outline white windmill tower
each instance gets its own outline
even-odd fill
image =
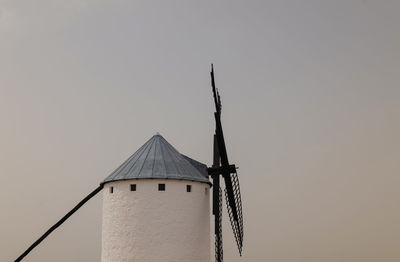
[[[214,113],[216,124],[214,139],[213,166],[209,167],[180,153],[159,134],[155,135],[111,174],[92,192],[48,230],[14,261],[19,262],[65,221],[89,200],[104,188],[103,202],[102,250],[101,262],[210,262],[210,194],[209,190],[212,185],[212,212],[214,217],[215,255],[216,262],[223,262],[222,225],[222,194],[220,178],[223,178],[225,187],[224,191],[228,212],[234,236],[241,255],[243,244],[243,221],[241,197],[238,178],[235,165],[229,164],[221,122],[221,101],[214,82],[213,68],[211,74],[211,80],[216,112]],[[212,177],[212,184],[208,177]]]
[[[179,261],[210,262],[210,205],[209,190],[211,184],[208,179],[206,173],[207,166],[181,154],[160,135],[156,134],[110,175],[104,180],[102,242],[102,262],[131,261],[151,262],[158,261],[174,262]]]

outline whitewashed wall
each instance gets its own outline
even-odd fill
[[[139,180],[116,181],[105,184],[103,192],[103,216],[102,239],[102,262],[206,262],[210,262],[210,188],[209,184],[180,180],[143,179]],[[158,191],[158,183],[166,183],[166,191]],[[130,184],[136,184],[136,191],[130,192]],[[192,192],[186,192],[186,185],[192,185]],[[112,185],[113,193],[109,193]]]

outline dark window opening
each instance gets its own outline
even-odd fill
[[[110,187],[109,190],[109,191],[112,195],[113,191],[113,187]]]
[[[158,184],[158,190],[161,191],[165,191],[165,184]]]
[[[136,184],[131,184],[130,187],[131,192],[132,191],[136,191]]]
[[[191,185],[187,185],[186,187],[186,191],[189,192],[191,192],[192,186]]]

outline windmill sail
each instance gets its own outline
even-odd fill
[[[213,167],[208,169],[209,174],[213,175],[213,178],[214,186],[218,186],[219,191],[219,179],[217,178],[220,174],[224,178],[225,186],[225,194],[228,212],[232,228],[236,241],[240,255],[242,254],[243,240],[243,222],[242,207],[239,183],[235,165],[230,165],[229,162],[221,122],[221,99],[218,91],[215,86],[215,82],[213,66],[212,65],[211,74],[211,82],[216,112],[214,113],[216,124],[214,143],[214,147],[217,146],[218,158],[218,166],[214,163]],[[217,189],[214,187],[214,203],[217,202]],[[217,227],[220,228],[220,225],[216,223],[216,244],[219,240],[219,236],[217,236]],[[217,215],[219,219],[219,214],[214,210],[215,219],[217,223]],[[222,261],[217,259],[216,262]],[[217,151],[214,148],[214,153]],[[215,156],[214,161],[215,163]]]
[[[225,194],[227,205],[228,213],[229,215],[232,228],[238,248],[240,255],[242,254],[243,240],[243,223],[242,206],[240,190],[239,182],[237,173],[233,173],[231,176],[232,180],[232,184],[233,192],[234,197],[233,197],[236,208],[236,212],[237,218],[235,220],[234,213],[231,207],[228,203],[229,196],[228,195],[227,190],[225,190]]]
[[[223,262],[223,253],[222,230],[222,192],[220,186],[220,178],[218,174],[215,175],[212,175],[213,183],[213,211],[215,228],[214,232],[215,238],[215,258],[217,262]],[[214,142],[213,163],[213,167],[216,168],[220,165],[220,156],[218,150],[217,138],[214,134]]]

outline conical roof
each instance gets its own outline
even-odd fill
[[[129,158],[103,181],[103,184],[109,182],[121,180],[158,178],[165,179],[178,179],[210,183],[207,177],[206,170],[206,165],[181,154],[158,133],[151,138]]]

